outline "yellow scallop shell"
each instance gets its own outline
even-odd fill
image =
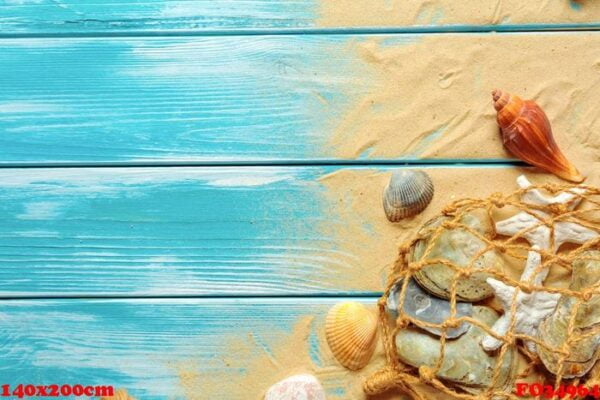
[[[345,367],[351,370],[357,370],[363,368],[370,360],[375,350],[377,342],[377,333],[378,321],[376,315],[368,310],[364,305],[356,302],[343,302],[333,306],[327,315],[325,329],[327,342],[335,358]]]

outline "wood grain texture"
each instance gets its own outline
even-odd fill
[[[309,35],[190,38],[68,39],[0,39],[0,116],[1,164],[177,162],[277,162],[327,160],[492,160],[509,158],[499,140],[490,93],[495,86],[538,100],[552,119],[560,146],[566,148],[591,141],[600,124],[595,114],[600,82],[600,32],[548,34],[368,35]],[[578,63],[573,63],[569,54],[578,53]],[[489,139],[488,146],[480,146],[482,136]]]
[[[426,2],[409,2],[397,0],[272,0],[148,0],[138,1],[116,0],[99,0],[91,3],[72,0],[5,0],[0,7],[0,30],[2,34],[95,33],[128,32],[175,32],[188,31],[195,32],[260,30],[295,29],[311,30],[325,27],[394,28],[434,28],[472,26],[476,27],[524,29],[547,29],[571,24],[585,26],[600,24],[600,6],[592,0],[528,2],[513,0],[480,0],[475,8],[470,3],[447,0],[437,0]]]
[[[394,225],[387,221],[381,205],[381,196],[392,172],[386,168],[296,167],[229,167],[179,168],[86,168],[50,169],[0,169],[0,289],[0,296],[200,296],[375,295],[383,289],[389,267],[395,260],[399,243],[408,240],[421,225],[453,200],[464,197],[482,197],[498,191],[511,192],[515,189],[515,177],[529,170],[517,168],[427,168],[437,190],[432,204],[418,217]],[[529,175],[535,181],[548,182],[549,175]],[[596,174],[586,182],[597,184]]]
[[[78,294],[157,295],[235,295],[343,292],[350,290],[339,285],[341,277],[334,276],[342,271],[359,269],[354,256],[339,249],[335,239],[324,234],[322,228],[328,221],[326,202],[318,178],[334,170],[330,168],[155,168],[0,170],[0,194],[4,200],[0,206],[0,287],[3,295],[23,295],[30,294],[56,296]]]
[[[315,373],[327,390],[328,399],[362,399],[362,375],[343,370],[332,358],[323,340],[323,319],[328,309],[337,299],[217,300],[155,300],[77,300],[5,301],[0,304],[0,341],[3,351],[0,368],[3,384],[34,383],[38,385],[62,384],[107,385],[126,388],[137,399],[184,399],[193,400],[216,399],[238,400],[259,399],[270,385],[293,373]],[[374,305],[377,299],[368,299],[365,303]],[[289,346],[295,346],[292,358]]]

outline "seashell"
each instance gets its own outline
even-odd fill
[[[325,392],[321,384],[314,376],[307,374],[303,374],[299,375],[296,375],[283,380],[270,387],[265,395],[264,400],[296,400],[300,399],[307,400],[325,400]]]
[[[377,334],[378,320],[375,314],[371,312],[362,304],[355,302],[343,302],[335,305],[329,312],[326,319],[326,325],[325,329],[327,341],[332,352],[336,359],[345,367],[351,370],[357,370],[363,368],[370,360],[375,350]]]
[[[472,268],[483,271],[473,273],[469,277],[458,279],[456,287],[456,297],[458,301],[474,302],[484,299],[493,295],[493,289],[487,284],[486,279],[491,275],[484,270],[503,270],[504,262],[496,250],[486,251],[475,260],[475,256],[487,246],[485,242],[474,234],[463,228],[449,229],[443,229],[440,235],[433,239],[435,229],[452,218],[447,216],[439,216],[427,222],[419,232],[420,239],[413,244],[409,256],[409,262],[436,260],[446,260],[461,268]],[[412,275],[419,285],[433,295],[449,300],[451,295],[451,288],[456,272],[450,267],[440,263],[425,266]],[[485,216],[481,217],[473,213],[466,213],[461,218],[460,222],[484,236],[491,234],[492,229],[489,219]],[[424,253],[431,244],[429,254]]]
[[[430,178],[424,171],[412,170],[403,170],[401,171],[394,171],[389,183],[384,190],[383,199],[383,206],[386,216],[390,222],[397,222],[403,219],[416,215],[421,212],[428,206],[432,199],[434,192],[434,187]]]
[[[444,358],[436,375],[438,378],[458,385],[466,391],[473,393],[479,393],[493,385],[495,368],[500,367],[499,375],[495,387],[499,389],[511,388],[515,377],[517,358],[516,347],[512,346],[508,348],[499,364],[499,353],[487,353],[479,344],[480,340],[487,333],[481,328],[473,324],[464,335],[457,339],[446,342],[443,354]],[[403,363],[416,367],[427,366],[435,369],[441,354],[441,345],[438,339],[415,328],[410,327],[399,331],[396,337],[396,344],[398,356]],[[473,311],[473,318],[487,326],[492,326],[498,318],[498,314],[490,308],[483,306],[474,306]]]
[[[518,97],[499,90],[492,91],[494,106],[497,112],[497,121],[501,131],[504,145],[509,151],[520,159],[528,163],[550,172],[566,180],[579,183],[585,179],[576,168],[563,154],[558,147],[553,137],[550,123],[544,111],[532,100],[525,101]]]
[[[413,318],[425,322],[435,324],[441,324],[451,317],[451,307],[449,301],[431,295],[423,289],[411,279],[407,285],[403,305],[403,312]],[[387,309],[396,316],[398,315],[398,308],[400,300],[402,280],[394,284],[387,301]],[[468,331],[470,325],[463,321],[458,327],[446,329],[446,338],[453,339],[461,336]],[[472,317],[473,307],[471,303],[457,302],[455,318],[459,318],[465,316]],[[423,326],[421,328],[440,337],[443,331],[438,328]]]
[[[569,355],[564,361],[562,370],[564,378],[572,378],[584,376],[594,365],[600,356],[600,333],[597,326],[600,325],[600,294],[595,294],[587,301],[583,301],[577,310],[575,317],[572,336],[577,336],[585,334],[584,338],[570,344]],[[542,322],[539,332],[539,339],[544,343],[553,348],[561,348],[570,336],[568,332],[569,323],[577,303],[577,299],[573,296],[563,295],[559,301],[555,311],[552,315]],[[569,288],[574,291],[580,291],[592,287],[597,288],[600,282],[600,251],[592,250],[583,253],[573,261],[573,277]],[[543,363],[551,373],[557,374],[560,368],[560,354],[551,351],[542,346],[537,346],[538,352]],[[594,328],[596,333],[590,334]]]
[[[101,397],[100,400],[135,400],[135,398],[129,395],[127,391],[127,390],[120,388],[122,389],[118,389],[115,391],[113,396]]]

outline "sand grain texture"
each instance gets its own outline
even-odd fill
[[[514,158],[503,148],[496,121],[496,113],[492,104],[491,91],[496,88],[536,101],[544,110],[552,123],[555,139],[567,157],[574,158],[584,154],[598,156],[600,147],[600,119],[597,113],[600,95],[600,35],[593,33],[562,33],[558,34],[467,34],[426,35],[388,38],[376,37],[348,44],[366,67],[362,82],[370,82],[370,88],[362,97],[358,96],[339,121],[329,141],[330,152],[342,158],[390,159],[417,158],[460,159],[497,159]]]
[[[410,1],[406,0],[320,0],[320,18],[318,22],[320,26],[335,27],[357,26],[364,27],[391,27],[453,25],[478,25],[552,23],[562,24],[575,23],[591,23],[600,21],[600,3],[594,0],[564,1],[542,1],[530,2],[515,0],[479,0],[475,8],[471,2],[447,0]]]

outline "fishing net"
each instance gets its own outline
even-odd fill
[[[385,292],[378,302],[379,321],[386,358],[386,366],[368,378],[363,385],[367,395],[375,395],[391,390],[403,392],[415,399],[423,400],[431,398],[431,388],[439,390],[439,398],[480,400],[487,399],[513,399],[524,398],[515,392],[515,383],[540,376],[558,392],[562,384],[591,386],[600,383],[600,367],[597,365],[580,377],[567,377],[577,371],[581,364],[571,362],[578,357],[582,346],[591,346],[592,359],[586,362],[593,365],[598,356],[598,339],[600,335],[600,317],[596,322],[593,317],[600,314],[600,276],[588,282],[575,284],[572,280],[574,261],[600,263],[600,256],[594,251],[600,249],[600,240],[597,236],[583,242],[566,244],[559,249],[554,248],[556,228],[576,225],[584,230],[600,232],[600,189],[589,186],[575,186],[547,184],[522,188],[508,195],[495,194],[486,199],[463,199],[450,204],[441,212],[442,222],[420,231],[415,238],[400,247],[398,259],[392,269]],[[483,270],[475,267],[478,259],[488,251],[495,251],[522,270],[532,250],[541,255],[541,263],[535,273],[547,268],[557,275],[563,274],[566,285],[546,285],[534,279],[522,280],[519,275],[500,270],[485,271],[490,277],[517,289],[510,307],[508,332],[500,335],[479,320],[468,316],[457,317],[457,288],[460,282]],[[453,339],[446,338],[446,331],[464,322],[479,328],[503,343],[494,353],[496,358],[489,385],[482,387],[469,387],[445,378],[440,372],[445,366],[446,349]],[[426,322],[407,314],[403,309],[408,281],[420,271],[435,264],[447,267],[454,271],[449,291],[450,317],[437,324]],[[521,333],[517,328],[516,318],[518,293],[531,294],[537,291],[560,294],[559,306],[567,304],[570,316],[558,330],[560,340],[549,343],[539,337]],[[396,336],[405,329],[439,328],[439,355],[434,363],[410,366],[398,358]],[[475,236],[485,244],[472,258],[466,266],[445,259],[428,257],[436,240],[447,230],[462,230]],[[499,217],[513,216],[520,213],[535,217],[538,221],[509,237],[498,234],[495,227]],[[536,191],[548,197],[566,193],[573,197],[567,203],[533,204],[527,200],[529,195]],[[550,245],[544,249],[533,247],[526,238],[539,227],[549,227]],[[483,233],[464,223],[464,215],[480,213],[490,220],[491,231]],[[522,362],[519,369],[514,372],[508,384],[502,382],[503,359],[515,353]],[[397,317],[394,321],[386,309],[393,287],[399,283]],[[410,257],[414,246],[426,238],[428,245],[419,260]],[[554,356],[554,373],[550,373],[538,354],[544,351]],[[582,327],[579,320],[583,312],[589,323]],[[475,304],[493,304],[493,297]],[[536,352],[524,344],[535,344]]]

